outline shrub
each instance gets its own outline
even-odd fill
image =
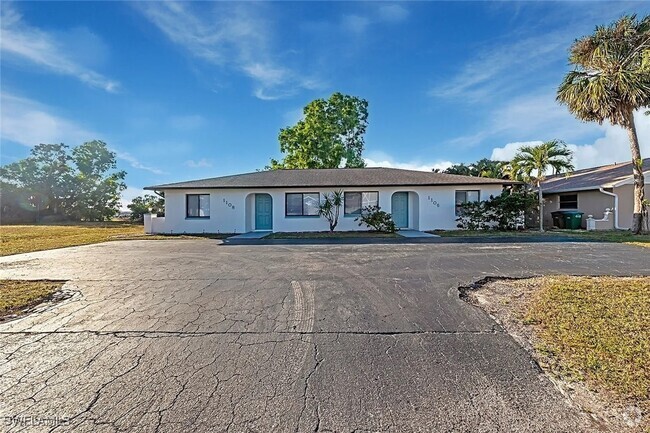
[[[461,214],[456,220],[459,228],[469,230],[487,230],[491,229],[502,230],[514,230],[525,227],[525,215],[536,203],[536,196],[526,191],[505,191],[497,197],[490,196],[489,200],[465,203],[460,206]]]
[[[359,221],[359,226],[364,224],[370,228],[376,230],[376,231],[392,233],[396,231],[395,223],[392,219],[392,215],[384,211],[383,212],[379,206],[367,206],[362,209],[361,215],[356,218],[355,221]]]

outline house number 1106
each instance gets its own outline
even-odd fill
[[[439,207],[440,207],[440,204],[430,196],[427,197],[427,198],[429,202],[431,202],[434,206]]]
[[[223,201],[228,207],[234,210],[235,209],[235,205],[232,203],[228,201],[224,198]]]

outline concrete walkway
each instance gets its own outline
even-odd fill
[[[399,235],[406,238],[433,238],[440,237],[440,236],[416,230],[408,229],[404,230],[400,230],[396,232]]]
[[[226,239],[232,240],[249,239],[261,239],[271,234],[273,232],[271,231],[252,231],[245,233],[241,234],[232,236]]]

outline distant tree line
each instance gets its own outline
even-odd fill
[[[158,216],[164,216],[165,203],[163,193],[159,193],[162,195],[156,195],[146,194],[132,199],[131,203],[126,206],[131,211],[130,220],[136,222],[142,222],[144,219],[144,214],[149,213],[155,214]]]
[[[0,167],[0,219],[2,223],[37,222],[44,218],[48,220],[102,221],[115,217],[119,210],[120,193],[127,187],[124,181],[127,172],[117,170],[116,154],[110,151],[105,142],[94,140],[70,149],[66,144],[40,144],[31,149],[29,157]]]

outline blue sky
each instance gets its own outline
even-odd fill
[[[650,2],[359,2],[302,3],[2,2],[0,133],[2,165],[27,156],[31,146],[41,142],[63,142],[72,146],[94,139],[104,140],[119,156],[118,166],[128,172],[126,199],[141,193],[145,185],[251,171],[265,167],[271,157],[279,157],[278,129],[296,123],[308,101],[339,91],[368,99],[370,115],[365,154],[368,164],[419,169],[429,169],[486,157],[510,158],[520,143],[558,138],[574,146],[578,167],[630,159],[625,132],[610,125],[581,124],[554,102],[555,90],[567,69],[567,50],[574,39],[591,32],[597,24],[607,24],[625,13],[650,14]],[[650,154],[650,117],[637,116],[643,155]]]

